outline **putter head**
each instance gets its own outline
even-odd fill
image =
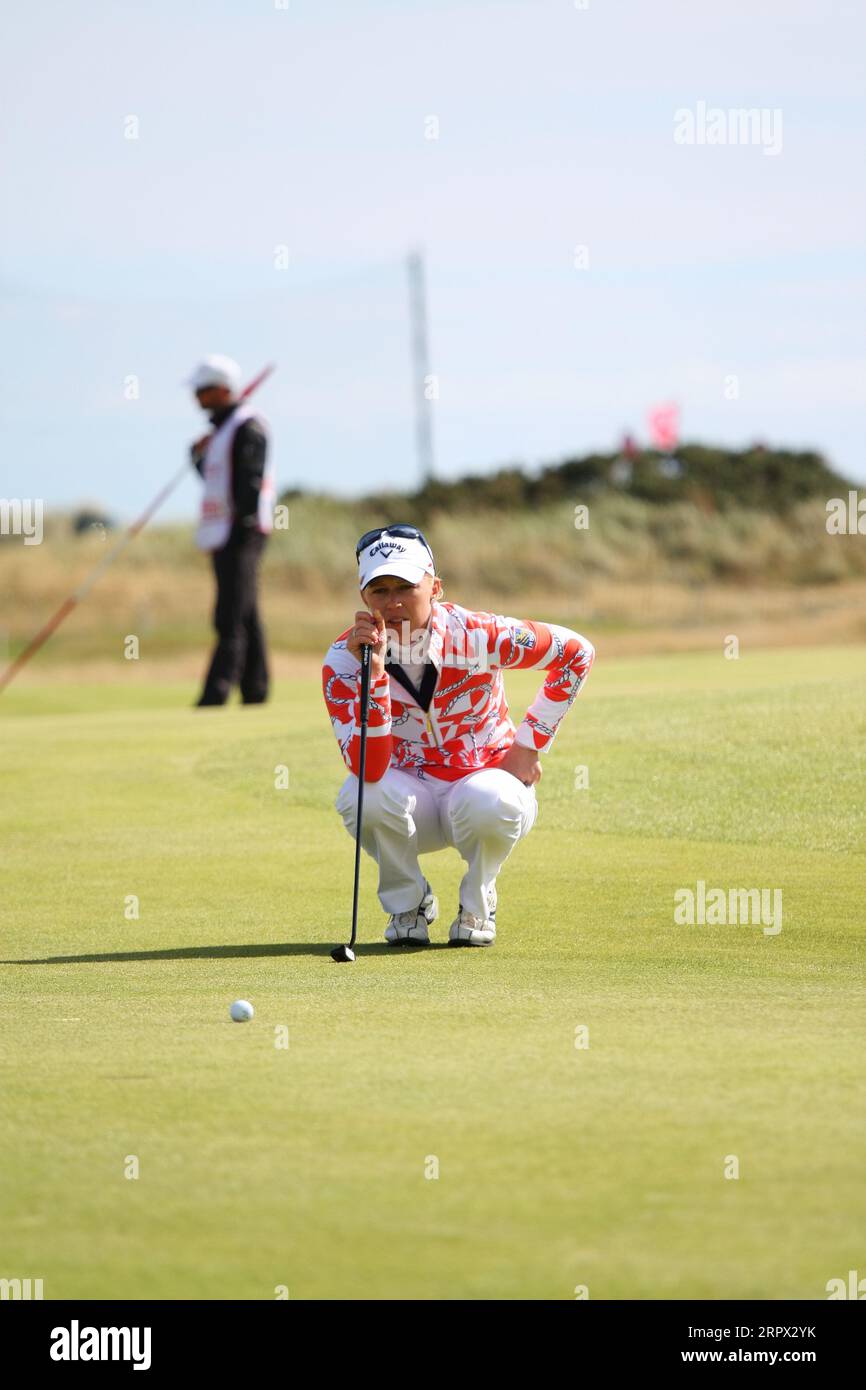
[[[332,949],[331,956],[334,961],[339,963],[346,962],[355,962],[355,954],[351,947],[343,944]]]

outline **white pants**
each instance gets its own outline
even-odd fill
[[[488,915],[487,894],[514,845],[533,828],[538,811],[535,789],[503,769],[485,769],[450,782],[430,777],[424,779],[390,766],[380,781],[364,783],[361,845],[379,865],[379,900],[388,914],[409,911],[418,905],[425,894],[425,877],[419,866],[418,855],[450,846],[456,848],[468,865],[460,886],[460,902],[465,910],[485,919]],[[349,773],[334,803],[353,839],[356,832],[358,777]]]

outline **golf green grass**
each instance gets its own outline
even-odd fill
[[[363,858],[358,962],[336,966],[328,952],[350,929],[353,846],[332,805],[345,773],[316,680],[283,681],[266,707],[191,710],[192,686],[137,682],[57,687],[22,676],[0,699],[2,758],[2,1145],[0,1149],[0,1278],[43,1278],[45,1298],[273,1299],[282,1286],[292,1299],[570,1299],[585,1285],[591,1298],[824,1299],[827,1280],[866,1270],[863,937],[866,914],[866,648],[748,652],[728,661],[719,653],[606,662],[604,651],[543,764],[539,820],[499,875],[498,942],[492,950],[445,950],[462,864],[452,849],[421,860],[441,903],[432,949],[394,952],[385,945],[372,861]],[[697,884],[782,889],[783,927],[675,925],[674,892]],[[538,673],[506,677],[516,720],[538,688]],[[227,1006],[239,996],[255,1004],[253,1022],[231,1023]],[[275,789],[277,766],[288,768],[288,789]],[[588,767],[589,788],[576,788],[576,767]],[[724,1177],[729,1155],[738,1158],[739,1178]],[[124,1176],[129,1155],[138,1158],[139,1177]],[[578,1027],[588,1028],[589,1047],[575,1048]]]

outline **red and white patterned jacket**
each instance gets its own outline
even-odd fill
[[[594,646],[579,634],[562,626],[469,610],[454,603],[433,601],[429,626],[428,658],[439,671],[428,713],[412,697],[387,671],[370,685],[365,781],[379,781],[390,765],[422,777],[431,776],[450,781],[498,764],[514,742],[540,752],[549,748],[558,727],[583,684],[595,656]],[[346,766],[358,776],[360,743],[360,661],[346,649],[351,626],[330,647],[323,666],[323,688],[326,705]],[[549,673],[517,731],[509,715],[502,672],[504,668],[536,668]]]

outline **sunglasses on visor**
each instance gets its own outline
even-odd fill
[[[359,563],[361,552],[371,545],[384,534],[404,538],[419,540],[427,550],[435,568],[435,564],[430,546],[423,534],[418,528],[405,524],[397,524],[373,529],[363,534],[356,545],[356,559]]]

